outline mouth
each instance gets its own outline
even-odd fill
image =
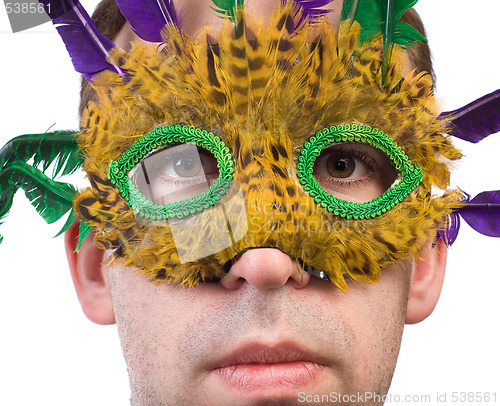
[[[326,368],[321,359],[300,349],[296,345],[281,344],[276,346],[252,345],[241,347],[219,362],[217,367],[212,370],[226,385],[235,389],[248,392],[263,391],[271,391],[296,390],[307,387],[317,381],[326,370]]]

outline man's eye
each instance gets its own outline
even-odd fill
[[[129,177],[142,195],[147,199],[157,204],[169,204],[193,197],[206,191],[219,175],[216,158],[210,152],[191,144],[182,144],[178,145],[167,145],[152,152],[143,158],[129,173]]]
[[[314,165],[313,175],[324,190],[342,200],[361,203],[370,201],[386,192],[397,178],[397,173],[390,159],[380,150],[367,144],[357,143],[342,143],[332,145],[321,152]]]
[[[353,156],[349,153],[341,152],[329,153],[323,160],[320,159],[318,170],[325,171],[326,169],[326,175],[336,178],[343,179],[349,179],[353,177],[359,176],[360,172],[366,172],[368,168],[366,164],[361,160]],[[320,167],[323,163],[324,168]]]
[[[174,172],[181,177],[189,177],[198,176],[202,168],[201,161],[194,156],[186,156],[182,157],[176,158],[175,162],[173,165]]]
[[[157,151],[160,156],[155,154],[145,158],[148,162],[149,169],[154,171],[153,174],[158,177],[162,177],[165,179],[176,179],[181,180],[184,178],[192,178],[212,174],[211,172],[216,171],[216,160],[209,153],[195,147],[191,146],[187,148],[183,146],[186,150],[178,149],[178,147],[171,147],[168,153],[164,150]]]

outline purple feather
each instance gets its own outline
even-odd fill
[[[139,37],[148,42],[162,42],[161,30],[167,25],[172,25],[179,28],[179,23],[175,8],[172,0],[145,0],[141,1],[133,0],[116,0],[122,14],[130,24]]]
[[[330,12],[332,10],[326,9],[321,9],[321,7],[325,6],[331,3],[334,0],[293,0],[300,8],[302,14],[298,23],[297,26],[300,26],[306,19],[310,21]],[[286,4],[289,0],[281,0],[282,5]]]
[[[451,246],[455,241],[458,235],[460,227],[460,217],[457,211],[452,212],[448,218],[448,221],[446,230],[439,230],[438,235],[445,241],[448,246]]]
[[[475,197],[463,207],[459,209],[459,214],[473,229],[484,235],[494,237],[500,237],[500,190],[498,191],[486,191],[479,194]]]
[[[90,80],[95,73],[106,69],[113,70],[121,74],[121,70],[108,62],[109,52],[114,46],[112,42],[99,32],[85,10],[77,0],[38,0],[44,7],[63,40],[72,60],[75,70],[83,74],[86,79]]]
[[[500,190],[498,191],[486,191],[479,194],[471,200],[469,195],[465,196],[464,201],[465,205],[459,208],[450,215],[446,229],[438,231],[439,236],[450,246],[456,240],[460,227],[460,216],[476,231],[484,235],[494,237],[500,237]]]
[[[500,89],[474,101],[461,108],[440,114],[440,119],[448,121],[451,125],[451,130],[450,134],[458,138],[474,143],[478,142],[490,135],[500,131]]]

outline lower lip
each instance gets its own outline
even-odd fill
[[[255,363],[232,365],[214,370],[223,378],[226,383],[234,387],[247,391],[255,391],[276,389],[278,390],[303,388],[317,380],[324,370],[324,367],[316,363],[304,361],[264,364],[257,364]]]

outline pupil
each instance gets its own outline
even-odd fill
[[[174,169],[176,173],[180,176],[185,178],[190,177],[197,176],[201,168],[201,164],[199,160],[195,157],[191,156],[184,156],[177,159],[174,163]]]
[[[335,162],[335,169],[338,171],[345,171],[345,170],[347,167],[347,163],[345,159],[342,159]]]
[[[188,171],[194,168],[194,163],[192,159],[186,159],[182,160],[182,159],[177,162],[177,166],[181,166],[182,164],[183,169]]]

